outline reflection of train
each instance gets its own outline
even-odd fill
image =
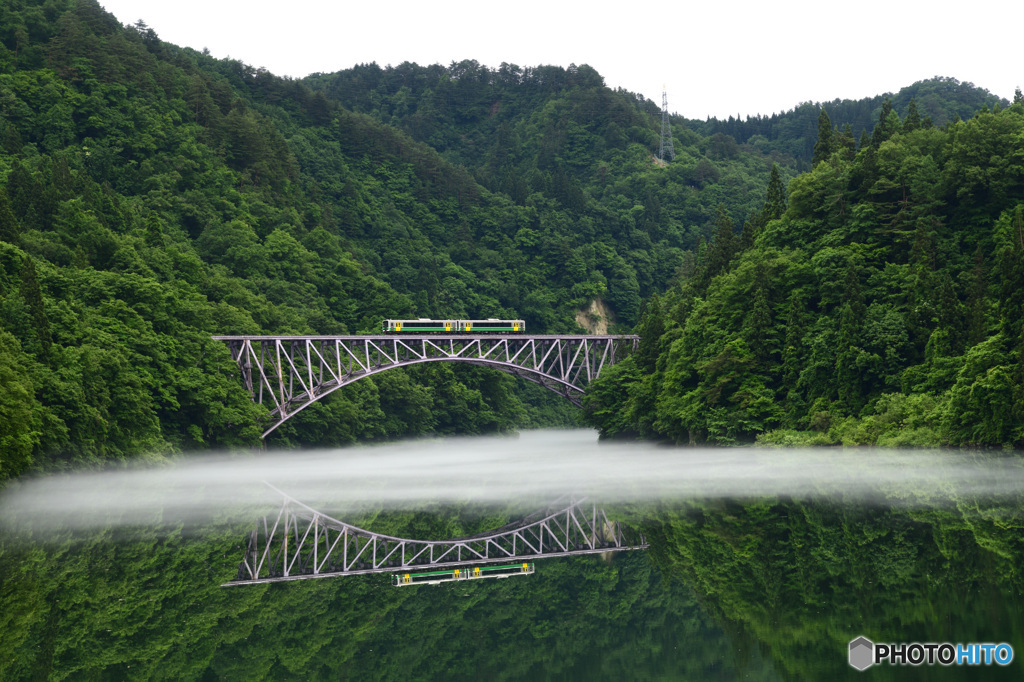
[[[419,573],[393,574],[392,579],[393,585],[398,586],[421,584],[439,584],[443,582],[489,578],[505,578],[517,575],[533,574],[536,566],[532,563],[517,564],[500,566],[488,566]]]
[[[395,333],[415,334],[420,333],[520,333],[525,332],[525,322],[521,320],[502,320],[493,318],[482,320],[436,320],[424,318],[412,320],[384,320],[382,324],[382,332],[386,334]]]

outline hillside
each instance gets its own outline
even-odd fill
[[[660,127],[658,107],[628,92],[610,90],[590,67],[482,67],[473,62],[441,66],[364,67],[297,81],[164,42],[145,24],[123,27],[94,0],[29,0],[0,7],[0,378],[0,480],[30,470],[210,448],[256,445],[264,408],[250,404],[224,347],[208,338],[213,333],[371,333],[385,316],[524,317],[532,330],[575,332],[600,309],[612,332],[628,330],[640,320],[644,299],[705,276],[713,231],[735,233],[745,246],[783,208],[785,184],[795,177],[800,158],[752,142],[745,145],[677,118],[673,123],[676,157],[669,165],[654,163]],[[440,364],[387,373],[339,392],[276,431],[270,446],[327,445],[421,434],[479,433],[574,422],[578,413],[556,397],[498,372]]]
[[[589,417],[607,435],[637,434],[682,442],[919,445],[1024,446],[1024,305],[1020,285],[1024,276],[1024,101],[1018,89],[1015,103],[1003,110],[996,106],[938,129],[913,114],[901,119],[889,103],[884,104],[876,127],[857,147],[822,115],[813,170],[793,180],[788,187],[788,207],[756,233],[749,244],[736,243],[729,229],[721,232],[688,279],[650,303],[640,327],[644,338],[639,354],[602,377],[588,399]]]
[[[534,209],[540,220],[521,236],[541,246],[540,256],[558,268],[565,263],[582,275],[579,259],[591,263],[591,244],[600,263],[602,244],[609,246],[622,261],[598,275],[579,276],[573,283],[573,307],[579,309],[600,295],[625,325],[635,324],[641,299],[664,289],[683,263],[685,251],[696,251],[701,241],[710,238],[720,206],[740,225],[761,210],[772,165],[777,164],[785,180],[793,176],[796,160],[777,154],[763,154],[754,148],[696,134],[679,118],[673,125],[675,159],[668,165],[655,163],[660,141],[661,112],[653,103],[627,91],[607,89],[598,73],[587,65],[522,67],[505,63],[495,70],[467,60],[449,66],[406,64],[383,68],[374,63],[331,74],[317,74],[304,81],[330,100],[399,129],[441,153],[444,158],[469,170],[480,185],[520,206]],[[549,251],[557,243],[559,255]]]
[[[0,179],[0,371],[5,389],[0,400],[0,480],[30,469],[202,448],[257,444],[262,408],[250,404],[224,347],[208,338],[215,333],[337,333],[375,331],[383,318],[422,315],[509,315],[526,307],[535,319],[571,327],[573,311],[545,285],[534,259],[500,235],[481,245],[470,236],[490,226],[530,225],[534,215],[486,192],[465,172],[395,130],[338,108],[294,81],[164,43],[146,26],[122,27],[91,0],[27,3],[0,8]],[[571,420],[573,411],[502,374],[438,365],[361,382],[301,415],[272,445],[340,443],[421,433],[476,433]],[[445,245],[473,254],[486,271],[471,272],[450,258]]]
[[[796,158],[801,170],[809,170],[812,163],[815,143],[818,137],[818,119],[820,110],[824,108],[833,124],[841,131],[849,126],[849,133],[858,141],[863,134],[871,134],[886,99],[901,118],[906,118],[913,104],[918,116],[940,128],[957,119],[970,119],[980,108],[990,109],[995,105],[1006,108],[1009,102],[969,83],[950,78],[934,77],[900,89],[897,93],[886,93],[858,100],[840,99],[819,103],[805,102],[788,111],[766,116],[748,117],[742,120],[731,117],[725,120],[713,119],[688,123],[696,130],[709,137],[727,136],[738,144],[747,144],[764,152],[785,154]]]
[[[431,120],[437,136],[362,112],[359,102],[338,102],[302,83],[164,42],[144,23],[123,28],[93,0],[31,0],[0,8],[0,370],[7,388],[0,406],[1,479],[25,470],[191,449],[255,444],[263,408],[249,404],[224,348],[208,339],[211,334],[373,332],[385,316],[521,316],[538,331],[574,331],[579,311],[605,305],[623,330],[637,321],[642,299],[662,290],[687,267],[686,253],[706,238],[720,203],[741,217],[760,207],[772,158],[716,148],[686,129],[676,130],[679,159],[664,170],[650,161],[657,142],[657,112],[628,93],[609,91],[591,69],[541,67],[513,77],[495,100],[492,82],[480,102],[463,98]],[[436,365],[365,380],[306,411],[277,434],[272,445],[320,445],[429,433],[475,433],[573,421],[575,412],[556,398],[493,371]],[[462,72],[437,76],[460,92],[473,90],[472,63]]]

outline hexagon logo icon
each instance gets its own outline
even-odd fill
[[[849,664],[859,671],[863,671],[873,664],[873,652],[874,646],[873,642],[862,636],[861,636],[849,642]]]

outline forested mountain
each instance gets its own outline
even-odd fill
[[[870,134],[887,100],[901,118],[906,118],[912,110],[926,123],[941,127],[957,119],[969,119],[981,108],[991,109],[993,105],[1008,106],[1009,102],[969,83],[950,78],[936,77],[902,88],[897,94],[889,93],[858,100],[839,99],[821,103],[803,102],[790,111],[744,118],[710,119],[704,122],[693,121],[689,124],[697,131],[709,137],[727,135],[737,143],[749,145],[766,153],[776,152],[794,157],[799,160],[801,170],[810,170],[818,134],[819,112],[824,109],[834,125],[842,131],[849,125],[849,132],[857,141],[865,133]]]
[[[481,186],[535,212],[539,221],[515,237],[518,246],[528,248],[557,269],[567,262],[574,275],[571,302],[577,308],[594,296],[602,296],[622,322],[632,325],[638,317],[640,298],[662,290],[683,264],[685,251],[693,251],[710,235],[720,206],[724,208],[741,224],[760,210],[771,166],[777,162],[784,178],[792,177],[795,160],[780,154],[765,154],[723,138],[697,135],[679,118],[673,124],[675,159],[666,166],[655,158],[660,146],[660,109],[635,94],[605,87],[601,76],[587,65],[524,67],[506,63],[494,70],[470,60],[444,67],[404,63],[394,68],[369,64],[333,74],[317,74],[304,80],[332,101],[395,127],[438,150],[444,158],[469,170]],[[615,251],[614,266],[593,274],[591,246],[596,249],[597,263],[605,261],[602,244]]]
[[[889,101],[883,104],[877,125],[859,146],[833,128],[826,112],[820,114],[813,170],[793,180],[788,186],[788,207],[756,233],[748,246],[735,240],[731,226],[725,224],[689,279],[651,302],[639,327],[643,336],[640,352],[602,377],[588,398],[591,419],[607,434],[636,433],[682,441],[794,443],[1024,445],[1024,115],[1024,99],[1018,89],[1013,106],[981,110],[969,120],[955,120],[941,128],[930,126],[914,111],[901,120]]]
[[[0,479],[35,465],[134,456],[173,449],[257,443],[261,408],[251,405],[221,344],[209,340],[213,333],[325,333],[374,331],[385,316],[527,314],[536,326],[574,324],[563,289],[503,232],[532,224],[536,215],[480,188],[467,173],[397,131],[332,105],[297,82],[163,43],[147,26],[122,27],[93,1],[7,3],[0,10],[0,176],[0,376]],[[567,419],[571,411],[534,395],[527,404],[513,378],[477,369],[435,365],[362,382],[321,406],[280,440],[322,444],[420,433],[481,432]],[[486,271],[470,272],[449,255],[448,245],[456,257],[470,252]],[[493,234],[485,244],[472,237]]]
[[[678,284],[709,283],[724,253],[706,242],[723,225],[745,245],[795,224],[787,248],[807,248],[801,226],[817,216],[814,201],[840,202],[845,220],[864,194],[890,212],[895,189],[865,184],[884,169],[883,141],[838,156],[860,190],[793,200],[783,222],[766,227],[780,212],[806,145],[779,136],[769,144],[704,129],[708,124],[674,120],[675,159],[658,161],[660,111],[632,93],[610,90],[591,67],[484,67],[472,61],[443,66],[360,67],[297,81],[163,42],[144,22],[124,28],[94,0],[16,0],[0,5],[0,378],[0,480],[28,469],[204,447],[256,444],[263,408],[250,404],[224,347],[211,334],[373,332],[386,316],[523,317],[534,332],[578,331],[592,303],[602,300],[616,330],[628,330],[639,320],[644,300]],[[553,396],[486,369],[436,364],[366,379],[311,407],[275,434],[274,444],[326,444],[427,433],[475,433],[571,421],[576,413]],[[937,149],[971,149],[988,138],[952,144],[953,128],[917,132]],[[950,202],[944,155],[932,153],[944,188],[937,195],[960,221],[964,213]],[[951,273],[955,293],[965,301],[964,262],[960,257]],[[950,217],[933,241],[938,249],[960,232]],[[939,98],[940,108],[959,111],[967,100]],[[864,277],[880,251],[865,251]],[[1015,113],[985,114],[1009,122]],[[817,183],[800,177],[793,187]]]
[[[5,390],[0,398],[0,479],[31,468],[192,448],[256,443],[262,409],[249,403],[224,348],[209,339],[210,334],[372,332],[384,316],[524,317],[532,331],[578,331],[578,314],[600,298],[625,330],[637,320],[643,298],[662,290],[687,267],[686,252],[707,235],[720,203],[742,219],[760,205],[773,157],[723,148],[678,126],[675,164],[656,163],[658,111],[629,93],[613,92],[587,67],[514,69],[506,82],[482,82],[494,74],[473,64],[413,69],[415,77],[436,75],[433,101],[423,88],[412,109],[421,128],[359,111],[367,107],[313,90],[326,76],[304,83],[165,43],[143,22],[124,28],[93,0],[19,0],[0,7],[0,364]],[[422,433],[483,432],[573,419],[571,408],[503,375],[475,368],[432,365],[363,381],[304,412],[275,442],[325,444]],[[452,104],[428,118],[430,104]]]

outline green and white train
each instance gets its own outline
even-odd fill
[[[450,319],[438,320],[421,318],[412,320],[401,320],[385,319],[382,324],[382,332],[386,334],[415,334],[436,333],[459,334],[465,333],[478,334],[496,333],[500,334],[525,332],[525,322],[521,320],[504,320],[491,318],[483,320],[454,320]]]

